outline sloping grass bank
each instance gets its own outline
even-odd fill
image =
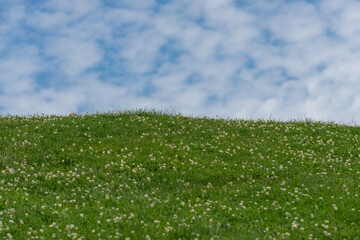
[[[330,123],[254,121],[196,118],[147,112],[117,113],[89,115],[16,117],[14,116],[0,117],[0,238],[7,239],[265,239],[360,239],[360,205],[359,194],[360,161],[359,128]]]

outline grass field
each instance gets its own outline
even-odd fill
[[[0,116],[0,239],[7,239],[338,239],[360,239],[360,143],[360,128],[336,124],[305,121],[286,122],[233,120],[196,118],[145,111],[117,113],[61,116]]]

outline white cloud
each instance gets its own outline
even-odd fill
[[[8,112],[12,114],[23,115],[38,113],[57,114],[67,114],[70,112],[76,112],[79,104],[81,103],[81,98],[78,93],[68,89],[65,91],[59,91],[51,89],[47,89],[36,93],[24,93],[20,95],[15,95],[11,94],[4,96],[0,96],[1,105],[6,109],[4,112]]]
[[[173,107],[177,110],[187,114],[221,115],[225,117],[268,118],[294,119],[308,117],[325,120],[350,121],[354,118],[360,118],[358,89],[360,84],[359,51],[360,19],[359,15],[360,3],[354,0],[324,0],[313,3],[305,1],[264,0],[244,1],[243,5],[236,7],[237,1],[227,0],[178,0],[159,5],[155,1],[139,0],[106,1],[96,0],[63,1],[51,0],[33,5],[26,1],[6,2],[10,7],[0,27],[0,52],[7,52],[0,56],[1,90],[0,100],[9,99],[0,105],[7,111],[22,113],[37,111],[47,111],[63,113],[85,109],[102,111],[120,108],[154,107],[162,108]],[[59,90],[52,85],[46,89],[38,89],[36,74],[50,71],[51,81],[59,81],[60,77],[66,76]],[[196,75],[194,82],[188,80]],[[149,84],[155,88],[145,89]],[[25,27],[31,28],[33,32],[28,31]],[[19,43],[11,43],[16,39]]]
[[[119,52],[119,57],[126,59],[126,64],[127,70],[137,74],[141,74],[146,73],[153,70],[156,63],[156,57],[158,53],[160,48],[165,42],[164,36],[159,36],[155,31],[149,30],[151,31],[144,31],[140,33],[136,32],[131,33],[125,38],[120,40],[121,49]]]
[[[52,57],[57,58],[54,62],[60,66],[62,71],[69,76],[75,77],[78,76],[89,68],[93,66],[101,60],[102,54],[100,49],[94,42],[80,41],[76,39],[70,38],[64,38],[60,39],[50,39],[46,45],[45,50],[45,54]]]
[[[18,26],[20,21],[24,18],[25,14],[25,7],[20,3],[23,1],[17,1],[13,0],[15,1],[4,1],[1,3],[0,12],[0,53],[7,50],[7,45],[11,42],[12,38],[15,38],[19,36]]]
[[[141,9],[148,8],[155,6],[155,1],[153,0],[135,0],[137,1],[131,0],[116,0],[113,2],[115,5],[116,6],[121,6],[129,8]]]
[[[100,1],[96,0],[79,0],[75,1],[69,0],[64,0],[60,1],[54,0],[44,1],[42,5],[38,5],[34,8],[30,8],[32,13],[28,16],[27,23],[28,24],[34,27],[46,30],[56,31],[60,27],[64,27],[81,19],[98,10],[101,6]],[[37,9],[40,7],[40,10]]]
[[[290,43],[294,43],[315,40],[313,39],[324,35],[326,25],[323,21],[317,10],[315,5],[309,3],[297,1],[282,5],[277,12],[277,14],[268,19],[264,24],[276,37],[281,39]]]
[[[19,47],[15,49],[10,49],[10,53],[5,55],[7,59],[0,59],[0,71],[1,73],[0,78],[1,90],[13,94],[17,94],[19,93],[33,91],[36,87],[36,86],[33,80],[33,75],[41,69],[41,60],[37,57],[38,49],[35,47],[31,47],[29,46]]]

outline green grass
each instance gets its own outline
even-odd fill
[[[360,128],[330,123],[303,121],[284,122],[232,120],[196,118],[145,111],[86,115],[56,116],[0,116],[0,238],[7,239],[287,239],[360,239],[360,206],[359,194],[360,161]]]

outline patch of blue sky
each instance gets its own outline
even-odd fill
[[[232,85],[229,92],[226,94],[229,96],[240,95],[245,97],[248,96],[252,95],[257,91],[253,91],[256,89],[253,81],[248,81],[241,78],[237,76],[233,76],[235,77],[232,77]]]
[[[249,6],[249,4],[250,4],[254,1],[252,0],[234,0],[234,5],[239,8],[243,8]]]
[[[6,18],[4,11],[6,9],[4,7],[0,7],[0,23],[1,23],[5,22]]]
[[[120,54],[124,46],[115,46],[107,43],[103,41],[97,41],[98,45],[101,47],[103,54],[101,61],[97,62],[94,66],[88,68],[84,73],[87,74],[95,74],[97,77],[97,79],[103,82],[107,82],[115,85],[116,86],[126,86],[130,85],[133,81],[141,76],[137,74],[132,73],[127,66],[130,64],[129,59],[123,58]]]
[[[133,75],[131,73],[127,71],[126,64],[129,62],[124,59],[112,57],[105,54],[105,56],[100,62],[93,66],[89,68],[85,71],[85,74],[89,74],[94,73],[98,76],[98,79],[104,82],[111,82],[117,86],[122,86],[127,85],[128,80],[125,79],[131,75]],[[116,81],[113,80],[116,79]]]
[[[217,61],[222,61],[228,59],[229,55],[229,53],[225,50],[223,45],[219,44],[215,49],[215,51],[214,55]]]
[[[279,0],[281,1],[276,1],[284,4],[286,3],[301,2],[305,2],[313,4],[316,4],[320,1],[316,0]],[[234,4],[237,6],[248,6],[254,2],[254,0],[234,0]],[[259,2],[258,0],[257,2]]]
[[[11,33],[11,37],[11,41],[6,42],[7,46],[5,49],[4,47],[2,52],[0,52],[0,57],[3,57],[10,53],[15,49],[19,50],[26,46],[28,46],[32,44],[32,42],[36,44],[38,43],[34,42],[31,40],[26,39],[24,32],[18,33]],[[6,36],[9,37],[10,37],[10,36]],[[34,46],[36,46],[35,44]]]
[[[165,4],[169,2],[171,2],[171,0],[167,1],[163,0],[159,1],[143,0],[136,0],[138,1],[130,0],[108,0],[101,2],[105,5],[104,6],[112,8],[122,8],[127,9],[138,8],[157,9],[159,4]]]
[[[122,38],[126,39],[129,35],[146,30],[146,29],[150,27],[143,25],[139,25],[138,23],[134,22],[135,23],[129,22],[125,22],[127,23],[122,23],[117,26],[112,28],[112,34],[114,38]],[[121,42],[120,43],[121,45]]]
[[[77,111],[76,112],[81,114],[85,114],[88,110],[90,113],[89,109],[89,106],[87,105],[80,105],[77,107]]]
[[[316,67],[316,71],[319,73],[323,72],[327,67],[327,64],[325,63],[320,63],[322,64],[318,64]]]
[[[219,27],[215,25],[214,24],[212,21],[208,21],[207,17],[202,13],[197,14],[199,15],[187,16],[189,20],[190,20],[198,26],[196,27],[201,27],[201,29],[207,31],[217,32],[219,31]]]
[[[117,87],[128,87],[141,80],[142,78],[143,77],[135,74],[122,73],[118,74],[114,74],[113,72],[109,71],[105,71],[100,73],[99,72],[95,73],[97,74],[97,79],[102,82],[107,83],[109,83]]]
[[[329,28],[327,28],[325,32],[325,36],[330,39],[332,39],[330,40],[339,44],[343,44],[348,40],[344,38],[337,34],[333,29]]]
[[[255,60],[253,60],[255,59],[249,56],[248,57],[247,55],[246,60],[244,67],[248,69],[255,69],[257,65]]]
[[[306,86],[299,84],[286,84],[286,82],[283,86],[283,91],[286,92],[291,92],[292,94],[287,96],[287,98],[304,99],[310,98],[309,97],[310,95],[309,90]],[[283,103],[288,104],[286,103],[291,101],[286,101]],[[290,82],[289,80],[288,82]]]
[[[283,1],[286,3],[299,2],[304,2],[312,4],[317,4],[320,2],[317,0],[287,0]]]
[[[104,2],[103,1],[104,6],[111,8],[115,7],[118,8],[125,8],[129,6],[130,5],[126,4],[126,2],[119,0],[121,1],[117,0],[108,0]]]
[[[47,88],[54,88],[58,90],[65,88],[71,84],[73,80],[74,79],[67,79],[69,78],[59,66],[60,65],[56,64],[56,59],[53,57],[46,56],[42,56],[42,63],[46,62],[46,65],[41,67],[38,71],[33,74],[32,77],[34,77],[38,86],[40,87]]]
[[[261,42],[264,44],[270,45],[278,47],[283,47],[287,45],[287,42],[285,40],[275,37],[275,36],[271,31],[267,29],[263,29],[261,32],[262,35]]]
[[[39,5],[43,5],[45,3],[43,2],[48,2],[49,0],[32,0],[28,2],[25,1],[24,3],[25,3],[27,8],[30,9],[37,9],[35,8],[39,7]]]
[[[167,4],[172,2],[172,0],[156,0],[154,1],[158,4],[162,4],[160,5],[164,4]]]
[[[18,31],[14,31],[12,39],[11,44],[15,45],[19,44],[24,43],[31,45],[41,46],[42,42],[42,41],[45,37],[44,33],[43,31],[39,31],[28,25],[23,24],[19,30]]]
[[[60,72],[58,72],[49,70],[47,71],[42,71],[37,73],[33,76],[36,83],[36,88],[33,90],[37,93],[44,89],[53,89],[57,91],[66,90],[69,86],[73,84],[73,83],[74,82],[65,80],[67,79],[66,75]]]
[[[142,89],[138,89],[140,90],[136,92],[137,96],[146,97],[152,97],[155,93],[156,95],[157,88],[151,81],[147,81],[146,80],[145,85]]]
[[[44,0],[46,1],[34,1],[34,4],[32,0],[30,5],[30,3],[26,3],[26,9],[28,12],[33,14],[39,12],[37,11],[41,11],[42,15],[43,13],[52,14],[56,14],[58,11],[58,9],[50,7],[49,7],[48,3],[52,3],[48,0]],[[51,4],[50,5],[51,7]]]
[[[6,107],[4,107],[0,102],[0,117],[3,117],[10,116],[10,114],[7,110]]]
[[[186,53],[180,44],[180,42],[174,39],[168,39],[166,43],[161,46],[159,50],[159,54],[157,57],[157,62],[156,67],[160,67],[163,63],[178,63],[179,57],[184,54]]]
[[[7,13],[9,8],[12,6],[12,1],[14,0],[3,0],[2,2],[1,0],[0,9],[0,20],[3,20],[3,16]]]
[[[214,94],[210,94],[206,99],[204,105],[209,106],[216,104],[217,105],[223,106],[225,107],[227,99],[226,97],[219,97],[218,95]]]
[[[186,84],[192,86],[190,85],[195,85],[201,83],[203,80],[203,78],[200,73],[194,73],[190,74],[187,78],[185,82]]]
[[[36,90],[36,91],[40,91],[42,89],[53,88],[54,86],[54,76],[53,72],[40,72],[34,76],[36,80],[37,86],[38,86]]]
[[[337,38],[338,36],[335,31],[330,28],[327,28],[325,32],[326,36],[330,38]]]
[[[44,100],[46,103],[52,103],[53,101],[54,100],[50,97],[45,97]]]
[[[266,83],[276,87],[279,87],[283,85],[285,83],[283,82],[289,81],[298,80],[298,78],[294,76],[289,75],[286,69],[282,67],[277,67],[273,68],[259,71],[254,75],[254,79],[266,79]]]
[[[234,6],[239,9],[245,10],[257,15],[260,16],[264,14],[273,14],[273,12],[271,11],[269,13],[269,8],[268,8],[263,6],[266,5],[275,6],[279,4],[279,1],[275,1],[259,0],[234,0]],[[273,7],[270,7],[271,10],[272,8]]]
[[[155,0],[155,4],[156,3],[153,7],[152,10],[156,13],[157,13],[163,9],[164,7],[165,6],[172,3],[173,2],[175,1],[171,0]]]

